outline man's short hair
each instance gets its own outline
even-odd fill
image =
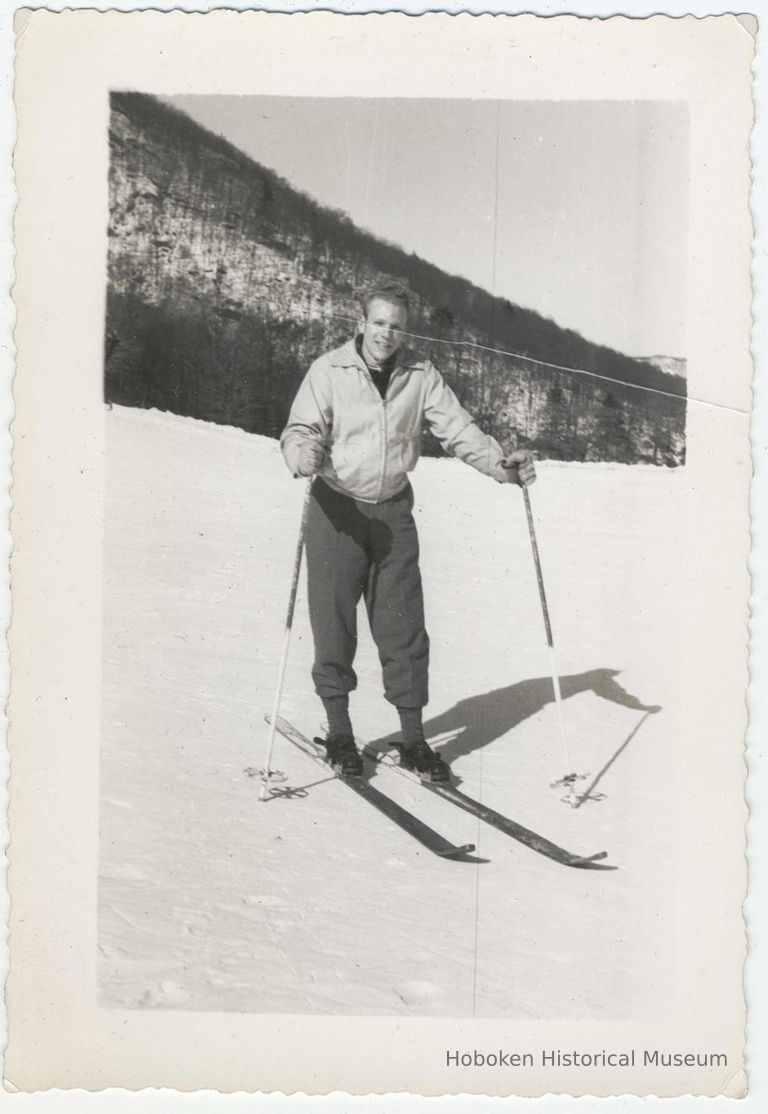
[[[395,304],[400,305],[405,309],[406,313],[410,313],[411,304],[409,292],[405,285],[395,280],[381,280],[368,287],[361,298],[361,304],[364,317],[367,318],[370,305],[373,300],[377,298]]]

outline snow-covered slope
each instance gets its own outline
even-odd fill
[[[532,496],[558,653],[572,763],[604,797],[571,810],[549,784],[567,772],[559,740],[541,615],[520,491],[502,487],[452,460],[422,460],[414,476],[428,622],[433,651],[428,733],[443,746],[465,790],[576,852],[607,850],[618,871],[593,873],[561,868],[394,775],[383,771],[376,782],[448,837],[477,843],[479,865],[435,859],[288,744],[278,740],[275,761],[292,793],[260,804],[258,782],[243,771],[264,764],[267,730],[262,717],[273,699],[303,487],[287,473],[275,442],[236,430],[164,414],[115,407],[108,414],[100,860],[100,998],[103,1005],[259,1012],[640,1019],[658,1010],[673,970],[677,705],[675,691],[678,592],[684,556],[677,520],[684,485],[678,471],[611,465],[542,464]],[[310,734],[320,726],[322,712],[309,680],[312,651],[302,582],[282,711]],[[361,616],[360,685],[351,705],[357,733],[374,741],[394,730],[397,716],[381,695],[378,660]]]

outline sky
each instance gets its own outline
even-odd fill
[[[632,355],[685,356],[688,170],[686,105],[676,101],[495,101],[184,95],[164,98],[326,206],[344,210],[357,225],[516,304],[531,308],[592,340]]]

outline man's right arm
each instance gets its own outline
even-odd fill
[[[322,358],[313,364],[303,381],[295,397],[286,426],[281,437],[281,447],[285,461],[294,476],[310,476],[319,471],[325,459],[332,429],[333,419],[331,400],[327,374]]]

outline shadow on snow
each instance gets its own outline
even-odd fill
[[[479,749],[502,737],[525,720],[535,715],[554,700],[552,677],[541,677],[522,681],[459,701],[450,708],[425,722],[424,727],[427,738],[434,740],[443,758],[450,763]],[[611,702],[646,714],[595,778],[589,788],[590,792],[631,741],[648,715],[660,711],[660,706],[645,704],[628,692],[617,680],[618,670],[603,668],[559,678],[563,699],[589,691]],[[396,732],[376,739],[372,746],[383,748],[400,737]],[[441,744],[439,736],[451,736]]]

